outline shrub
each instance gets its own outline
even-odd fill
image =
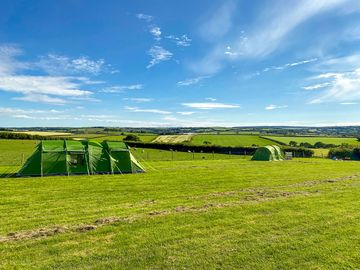
[[[141,141],[139,137],[138,136],[133,134],[131,134],[127,135],[124,139],[126,141]]]

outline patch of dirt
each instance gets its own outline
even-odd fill
[[[93,230],[94,230],[98,227],[95,225],[90,224],[88,225],[81,225],[76,228],[76,231],[79,232],[85,232]]]
[[[51,228],[42,228],[35,230],[31,231],[17,232],[12,232],[8,234],[8,235],[4,237],[0,237],[0,242],[2,242],[12,240],[20,240],[37,238],[44,237],[52,236],[56,234],[63,233],[64,233],[69,230],[67,227],[63,227],[58,226]]]

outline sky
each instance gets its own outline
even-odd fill
[[[252,0],[199,0],[195,1],[185,0],[125,0],[121,1],[69,0],[56,1],[38,0],[1,0],[0,5],[0,127],[73,127],[96,126],[141,127],[255,126],[273,125],[292,126],[321,126],[360,125],[360,0]]]

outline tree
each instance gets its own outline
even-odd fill
[[[290,141],[289,144],[289,146],[294,147],[296,147],[297,146],[297,142],[295,141]]]
[[[139,137],[138,136],[133,134],[131,134],[127,135],[124,139],[124,141],[141,141]]]

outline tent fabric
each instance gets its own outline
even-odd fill
[[[109,142],[105,141],[101,143],[94,141],[51,140],[53,141],[41,141],[38,145],[35,151],[26,162],[17,174],[19,176],[33,176],[56,175],[93,174],[135,173],[144,172],[144,169],[132,155],[127,145],[122,142]]]
[[[252,160],[259,161],[279,161],[284,160],[284,158],[281,150],[279,146],[273,145],[269,146],[266,146],[258,148],[252,158]]]

